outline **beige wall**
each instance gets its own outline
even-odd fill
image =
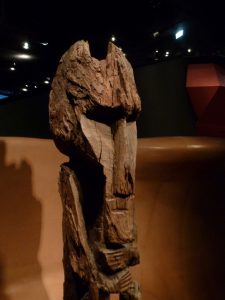
[[[0,146],[0,179],[1,198],[0,211],[0,262],[1,266],[0,299],[3,300],[34,300],[62,300],[62,287],[63,277],[61,261],[62,255],[61,218],[61,205],[59,196],[57,190],[57,184],[59,165],[67,159],[56,150],[52,141],[46,140],[18,138],[7,138],[1,139]]]
[[[141,255],[141,264],[133,269],[133,274],[141,283],[144,300],[225,300],[224,278],[225,266],[225,244],[224,240],[225,228],[224,216],[225,212],[225,200],[224,169],[223,164],[225,149],[225,142],[221,140],[183,138],[153,139],[139,141],[137,164],[136,203],[136,213],[139,232],[139,244]],[[21,138],[1,138],[0,143],[0,281],[0,300],[62,300],[63,273],[62,268],[61,205],[57,184],[59,165],[68,159],[57,151],[52,141],[48,140]]]
[[[225,273],[225,218],[225,171],[224,166],[225,140],[202,138],[174,137],[172,138],[158,138],[139,141],[137,162],[136,193],[136,208],[139,233],[139,245],[141,252],[141,263],[137,271],[137,276],[142,284],[143,300],[225,300],[225,287],[224,283]]]

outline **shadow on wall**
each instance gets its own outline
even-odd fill
[[[41,270],[37,256],[40,242],[41,222],[41,205],[39,201],[34,198],[32,191],[32,173],[30,165],[25,161],[21,161],[20,165],[12,164],[7,165],[5,160],[6,156],[6,146],[4,142],[0,141],[0,193],[1,197],[0,206],[0,300],[27,300],[34,299],[35,294],[35,300],[49,300],[41,278]]]
[[[10,300],[10,298],[6,295],[4,291],[5,289],[4,278],[5,276],[4,271],[5,269],[3,264],[2,257],[0,257],[0,300]]]

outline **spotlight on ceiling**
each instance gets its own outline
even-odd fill
[[[15,71],[17,69],[14,67],[10,67],[10,71]]]
[[[22,88],[22,91],[27,92],[29,90],[26,88]]]
[[[48,44],[48,42],[41,42],[40,44],[44,46],[47,46]]]
[[[23,44],[23,48],[27,50],[29,49],[29,43],[28,42],[24,42]]]
[[[184,30],[182,29],[180,30],[178,30],[175,35],[176,40],[177,39],[181,38],[184,34]]]
[[[189,53],[193,52],[192,51],[192,49],[190,48],[186,51]]]
[[[159,49],[158,51],[156,48],[155,53],[159,53]]]
[[[32,55],[21,53],[20,54],[16,54],[15,53],[14,58],[25,60],[29,60],[34,59],[34,56]]]
[[[44,82],[45,84],[49,84],[50,83],[49,80],[45,80]]]
[[[116,41],[116,39],[115,35],[112,35],[111,37],[111,41],[114,42]]]
[[[159,37],[159,32],[157,31],[153,33],[153,37],[156,38],[158,35]]]

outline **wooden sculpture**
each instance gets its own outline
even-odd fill
[[[111,293],[120,293],[120,299],[141,299],[138,283],[133,281],[128,267],[139,263],[139,256],[136,246],[136,231],[134,221],[134,209],[133,205],[134,195],[137,135],[136,130],[136,118],[141,109],[141,105],[135,84],[131,66],[119,48],[109,42],[107,58],[100,61],[91,57],[88,43],[84,41],[78,41],[61,58],[52,86],[49,105],[50,115],[50,124],[56,145],[60,151],[69,156],[69,162],[62,165],[60,174],[59,185],[63,208],[64,270],[65,274],[64,291],[64,300],[88,299],[92,300],[109,299]]]

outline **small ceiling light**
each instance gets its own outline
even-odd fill
[[[171,54],[169,53],[171,52],[167,51],[166,50],[165,57],[167,57]]]
[[[180,30],[178,30],[175,35],[176,40],[177,39],[181,38],[184,34],[184,30],[182,29]]]
[[[24,86],[28,88],[28,85],[27,84]]]
[[[10,67],[11,72],[12,71],[15,71],[16,70],[15,67]]]
[[[26,88],[22,88],[22,91],[27,92],[29,90]]]
[[[158,53],[160,51],[156,49],[155,52],[156,53]]]
[[[28,42],[24,42],[23,44],[23,48],[27,50],[29,49],[29,43]]]
[[[47,46],[48,44],[48,42],[41,42],[40,44],[44,46]]]
[[[156,38],[159,34],[159,32],[157,31],[153,33],[153,37]]]
[[[37,85],[34,85],[34,88],[37,89]]]
[[[46,80],[49,81],[50,81],[50,77],[46,77]]]
[[[44,82],[45,84],[49,84],[49,80],[45,80]]]
[[[112,35],[111,37],[111,41],[114,42],[116,41],[116,39],[115,35]]]
[[[13,65],[16,66],[16,63],[14,61]]]
[[[14,58],[25,60],[29,60],[34,58],[34,56],[33,55],[25,54],[17,54],[13,56],[15,57]]]
[[[187,51],[189,52],[187,53],[191,53],[192,51],[192,49],[190,47]]]

